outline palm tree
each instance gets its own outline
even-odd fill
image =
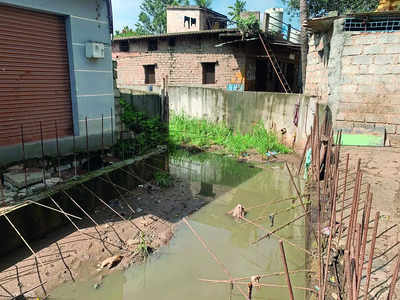
[[[196,5],[197,5],[203,8],[211,8],[212,2],[212,0],[195,0]]]
[[[308,19],[308,12],[309,14],[307,0],[300,0],[300,14],[301,26],[302,46],[301,50],[302,56],[302,75],[303,93],[304,91],[306,80],[306,68],[307,64],[308,46],[308,38],[306,29],[304,25],[305,25]]]
[[[240,0],[236,0],[233,6],[229,6],[228,9],[230,10],[228,13],[232,20],[237,22],[240,18],[240,14],[245,11],[246,5],[246,1]]]

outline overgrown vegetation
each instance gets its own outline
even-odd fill
[[[150,150],[155,148],[160,145],[165,145],[168,143],[167,128],[165,124],[161,122],[159,118],[153,118],[142,112],[137,111],[132,105],[121,99],[120,104],[122,109],[121,120],[129,134],[121,139],[114,148],[116,155],[123,158],[130,157],[148,152]]]
[[[169,173],[161,171],[159,171],[155,173],[155,181],[157,185],[163,188],[167,188],[172,186],[173,184],[173,179]]]
[[[222,146],[226,152],[233,154],[237,156],[243,155],[253,148],[260,154],[264,155],[268,152],[289,153],[291,150],[279,142],[277,136],[267,131],[261,122],[255,125],[249,134],[236,134],[229,128],[222,124],[216,124],[203,120],[190,118],[180,115],[171,115],[170,120],[170,144],[181,145],[191,145],[204,148],[214,145]]]

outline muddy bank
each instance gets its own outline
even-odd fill
[[[32,297],[43,297],[51,293],[54,288],[67,281],[79,281],[96,277],[97,283],[93,289],[100,287],[105,276],[118,270],[124,270],[133,264],[142,262],[147,254],[146,249],[150,253],[167,244],[173,236],[174,226],[178,221],[202,207],[208,202],[205,196],[193,196],[187,182],[175,178],[173,187],[162,189],[152,185],[143,186],[134,191],[135,195],[130,194],[111,202],[111,207],[129,221],[123,221],[107,207],[100,207],[91,215],[99,226],[88,220],[76,223],[80,231],[76,230],[72,225],[48,235],[45,239],[36,241],[31,245],[37,253],[39,261],[35,263],[35,257],[22,249],[2,258],[0,267],[2,271],[0,281],[1,285],[11,294],[15,296],[46,283],[41,287],[36,289],[26,295]],[[100,267],[104,260],[119,255],[123,258],[120,263],[111,269]],[[8,293],[3,290],[0,295],[9,298]]]

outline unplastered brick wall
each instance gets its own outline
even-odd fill
[[[337,119],[340,123],[353,122],[355,127],[359,123],[373,124],[386,127],[388,133],[400,133],[400,32],[368,33],[356,33],[346,32],[342,58],[342,74],[341,97]]]
[[[384,127],[389,134],[400,133],[400,32],[343,32],[344,19],[337,19],[330,31],[313,35],[310,41],[310,48],[308,58],[306,89],[306,94],[316,98],[330,106],[336,128],[367,127],[367,128]]]
[[[114,57],[118,62],[118,86],[122,88],[145,84],[145,65],[156,65],[155,69],[156,85],[161,85],[163,79],[168,75],[170,84],[187,85],[195,86],[203,84],[203,72],[202,63],[216,63],[215,72],[215,84],[206,84],[207,87],[225,88],[237,77],[237,73],[245,74],[245,56],[237,53],[245,53],[234,49],[235,46],[214,47],[221,42],[215,37],[202,37],[198,35],[192,37],[180,38],[175,38],[175,46],[169,46],[168,39],[158,39],[158,49],[155,51],[148,51],[148,44],[149,40],[145,39],[130,41],[130,52],[118,52],[117,46],[114,46]]]

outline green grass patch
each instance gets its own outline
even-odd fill
[[[215,145],[222,146],[226,152],[239,156],[244,154],[250,150],[254,149],[260,154],[264,155],[268,152],[274,152],[286,154],[292,152],[289,148],[279,143],[277,136],[265,129],[264,125],[260,122],[254,126],[249,134],[236,134],[229,128],[225,125],[212,123],[206,120],[191,118],[181,115],[171,115],[169,128],[170,136],[170,143],[178,145],[192,145],[205,148]]]

